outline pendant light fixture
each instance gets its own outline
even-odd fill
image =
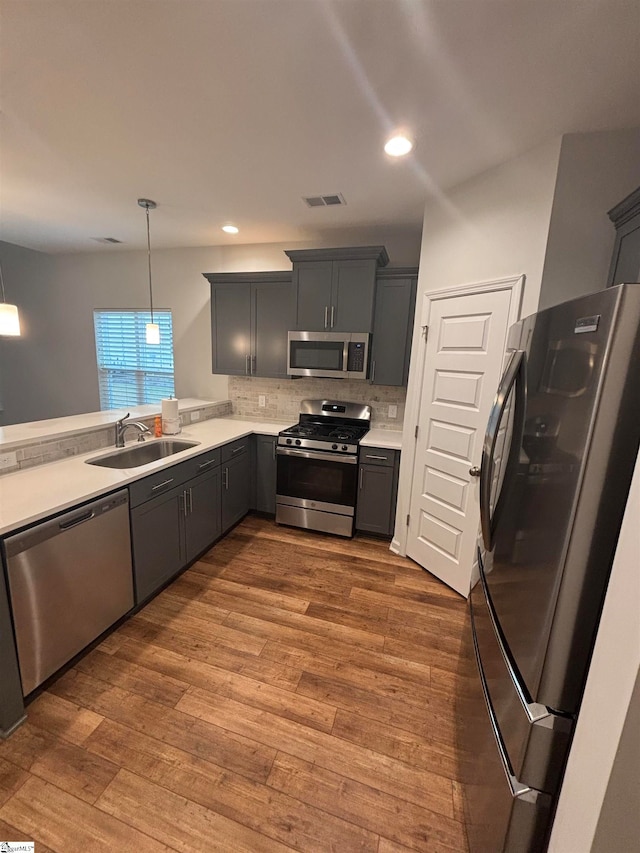
[[[0,336],[20,336],[21,332],[17,305],[6,303],[3,277],[1,263],[0,265],[0,282],[2,293],[2,302],[0,302]]]
[[[142,198],[138,200],[138,205],[146,210],[148,257],[149,290],[150,306],[151,322],[146,324],[146,344],[160,344],[160,328],[158,324],[154,323],[151,263],[150,240],[149,210],[157,208],[156,202],[152,200]]]

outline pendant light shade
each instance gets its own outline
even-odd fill
[[[16,305],[5,303],[0,303],[0,336],[21,336],[18,309]]]
[[[151,322],[146,324],[145,331],[146,344],[156,345],[160,344],[160,328],[158,324],[154,322],[153,309],[152,277],[151,270],[150,234],[149,219],[149,210],[157,207],[155,201],[149,199],[139,198],[138,205],[146,210],[147,237],[148,251],[149,298],[150,300],[150,306]]]
[[[1,264],[0,266],[0,282],[2,294],[2,302],[0,302],[0,336],[20,336],[21,332],[17,305],[6,303]]]
[[[147,323],[145,327],[146,337],[146,344],[160,344],[160,326],[156,323]]]

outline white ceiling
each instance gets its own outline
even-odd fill
[[[640,125],[640,3],[636,0],[315,0],[2,0],[0,79],[2,102],[0,218],[2,240],[44,251],[88,251],[106,248],[91,238],[108,236],[123,240],[123,248],[146,247],[144,213],[135,202],[140,196],[155,199],[159,208],[151,214],[152,247],[308,241],[347,227],[386,225],[420,227],[425,198],[561,133]],[[386,135],[402,125],[416,138],[414,154],[395,162],[381,151]],[[343,192],[347,207],[306,209],[301,196]],[[219,227],[230,220],[242,229],[236,237],[225,236]]]

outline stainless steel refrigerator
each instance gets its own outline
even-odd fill
[[[584,688],[640,438],[640,284],[625,284],[562,304],[522,320],[510,330],[508,342],[510,357],[498,390],[485,435],[480,476],[481,535],[478,550],[480,578],[471,593],[469,603],[470,639],[480,676],[461,678],[458,709],[462,794],[471,853],[539,853],[547,848],[551,825]]]

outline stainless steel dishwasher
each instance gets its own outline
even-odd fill
[[[9,586],[23,693],[29,693],[134,606],[128,503],[128,491],[122,490],[30,528],[5,540]]]

